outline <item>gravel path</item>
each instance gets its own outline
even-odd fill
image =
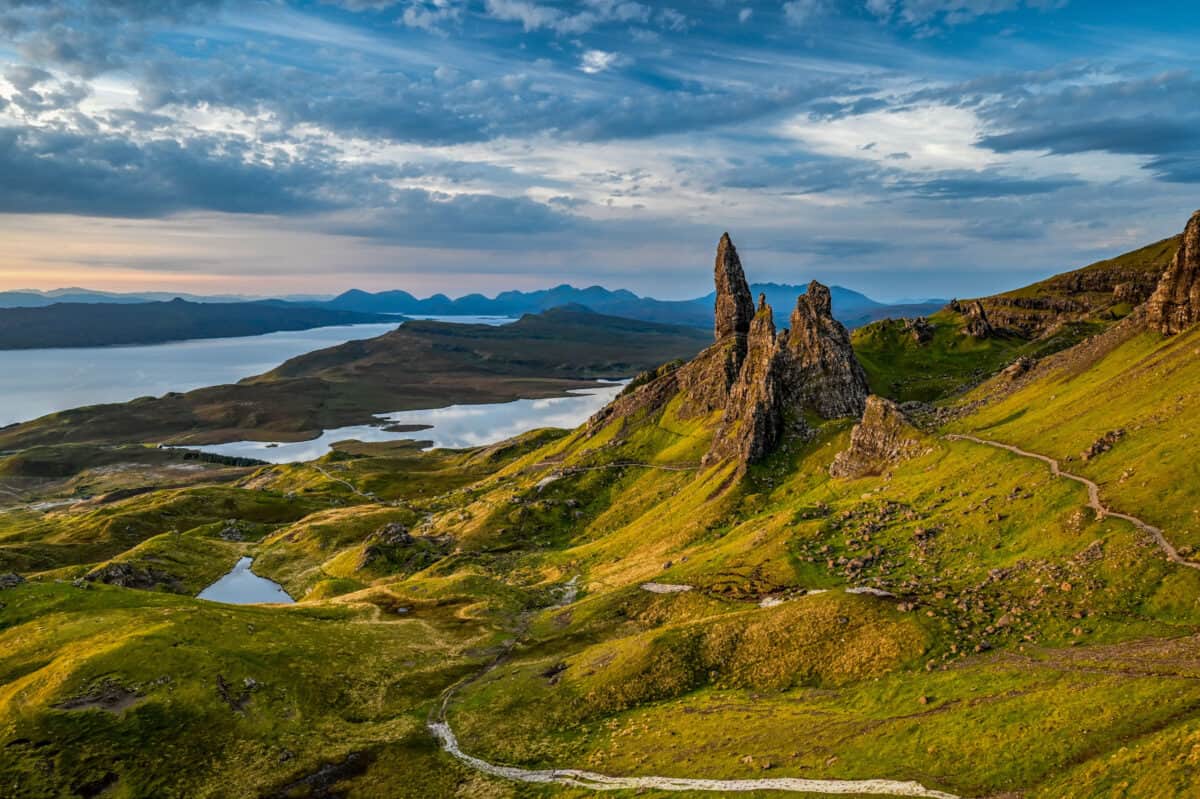
[[[955,795],[926,788],[917,782],[876,779],[862,780],[821,780],[785,777],[760,779],[724,780],[649,776],[635,777],[617,777],[575,769],[527,769],[493,764],[462,752],[450,725],[443,720],[429,724],[431,731],[438,739],[445,751],[475,770],[500,778],[527,783],[558,784],[600,791],[650,789],[662,791],[702,791],[732,793],[759,791],[772,791],[840,795],[880,795],[937,799],[959,799]]]
[[[1152,537],[1163,551],[1169,561],[1190,568],[1200,570],[1200,563],[1190,561],[1181,556],[1175,546],[1168,541],[1160,528],[1153,526],[1134,516],[1114,511],[1104,505],[1100,497],[1099,487],[1093,480],[1061,470],[1058,460],[1045,455],[1024,450],[1015,446],[964,434],[951,434],[946,436],[947,440],[967,441],[1004,450],[1023,457],[1035,459],[1046,463],[1054,476],[1068,479],[1086,486],[1089,496],[1088,504],[1101,518],[1108,516],[1125,520]]]

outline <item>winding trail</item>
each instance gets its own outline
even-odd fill
[[[918,783],[876,779],[864,780],[820,780],[784,777],[759,779],[728,780],[647,776],[641,777],[617,777],[576,769],[549,769],[533,770],[493,764],[462,752],[448,723],[444,721],[431,722],[429,727],[446,752],[476,770],[500,778],[529,783],[566,785],[600,791],[612,790],[651,789],[662,791],[702,791],[732,793],[759,791],[775,791],[843,795],[881,795],[938,799],[959,799],[955,795],[929,789]]]
[[[836,795],[872,795],[910,797],[929,799],[962,799],[956,795],[927,788],[917,782],[880,779],[846,780],[825,780],[787,777],[731,780],[652,776],[619,777],[571,768],[529,769],[495,764],[463,752],[447,719],[448,706],[459,689],[478,681],[507,662],[518,642],[518,637],[505,642],[501,653],[479,672],[465,677],[445,690],[428,720],[428,728],[447,753],[476,771],[499,778],[524,783],[564,785],[598,791],[650,789],[667,792],[700,791],[723,793],[740,793],[764,791]],[[562,607],[573,601],[578,577],[564,585],[563,595],[553,607]],[[523,625],[529,621],[527,613]]]
[[[1019,456],[1038,460],[1047,463],[1054,477],[1063,477],[1086,486],[1089,495],[1088,506],[1094,510],[1101,519],[1108,516],[1125,520],[1152,537],[1170,562],[1200,571],[1200,563],[1191,561],[1181,556],[1175,546],[1168,541],[1161,529],[1133,516],[1112,510],[1104,505],[1100,497],[1099,486],[1093,481],[1085,477],[1061,470],[1058,460],[1045,455],[1024,450],[1012,445],[964,434],[947,434],[945,439],[955,441],[965,441],[997,448]]]
[[[628,461],[621,461],[608,464],[591,466],[564,467],[561,474],[566,475],[580,472],[633,467],[677,472],[696,471],[701,467],[697,464],[686,463],[678,464],[658,464]],[[533,464],[533,468],[561,465],[553,461],[543,461]]]
[[[309,463],[309,465],[325,477],[331,481],[345,486],[353,493],[364,498],[375,502],[378,498],[372,494],[363,492],[347,480],[333,475],[321,466],[315,463]]]

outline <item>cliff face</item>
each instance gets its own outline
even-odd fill
[[[791,315],[792,330],[776,331],[772,309],[762,296],[756,312],[750,298],[749,287],[735,248],[726,233],[719,243],[715,267],[716,298],[714,327],[715,343],[689,362],[675,369],[647,376],[640,385],[594,416],[589,426],[594,430],[617,419],[627,420],[664,407],[678,396],[678,415],[684,419],[722,412],[705,464],[734,460],[743,465],[759,460],[774,450],[788,433],[805,433],[805,411],[827,418],[861,415],[868,392],[866,377],[853,352],[848,331],[833,318],[829,288],[813,281]]]
[[[852,430],[850,447],[837,455],[829,468],[833,477],[854,478],[880,473],[893,464],[919,454],[922,448],[917,431],[908,422],[900,408],[894,402],[872,394],[866,401],[866,406],[861,422]]]
[[[1147,303],[1148,321],[1164,335],[1174,335],[1200,321],[1200,211],[1196,211],[1187,224],[1180,246],[1174,258],[1160,279],[1156,289]]]
[[[786,348],[790,356],[790,371],[789,388],[793,401],[811,408],[825,419],[861,415],[869,390],[865,373],[853,352],[849,332],[832,315],[830,291],[825,285],[812,281],[806,294],[799,297],[791,316],[791,328],[787,336]]]

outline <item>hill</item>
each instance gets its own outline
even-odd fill
[[[168,302],[132,303],[76,303],[58,302],[43,307],[0,309],[0,349],[27,349],[134,345],[193,339],[247,336],[287,330],[303,330],[319,327],[396,321],[395,317],[351,311],[315,308],[272,301],[245,303],[196,303],[176,299]]]
[[[423,453],[393,445],[356,445],[312,463],[264,467],[206,464],[181,486],[169,452],[54,446],[8,455],[0,472],[17,497],[0,517],[1,571],[0,634],[0,778],[19,795],[116,795],[581,796],[596,788],[652,793],[1071,798],[1191,795],[1200,712],[1200,534],[1196,525],[1200,359],[1200,215],[1196,216],[1146,301],[1118,320],[1074,319],[1095,332],[1016,370],[995,370],[1005,345],[1018,349],[1054,339],[997,332],[967,305],[907,331],[907,341],[935,348],[926,359],[861,365],[820,283],[788,302],[789,329],[777,330],[769,298],[754,302],[733,242],[718,245],[714,331],[689,360],[646,371],[609,406],[575,431],[536,431],[485,449]],[[243,556],[300,601],[294,606],[216,606],[193,595]],[[929,363],[972,364],[980,376],[970,387],[941,386],[938,406],[900,405],[867,390],[884,366],[905,386]],[[611,323],[581,317],[562,326],[582,334]],[[319,358],[283,369],[317,373],[339,366]],[[453,353],[455,330],[420,334]],[[491,340],[470,351],[501,354],[516,342]],[[530,338],[548,329],[530,318]]]
[[[501,327],[410,320],[384,336],[349,342],[294,358],[270,372],[234,384],[116,404],[73,409],[0,430],[0,449],[72,442],[141,442],[212,443],[244,439],[299,440],[314,438],[324,429],[375,422],[377,413],[468,403],[486,403],[563,395],[566,390],[587,387],[593,379],[629,377],[667,361],[691,356],[708,342],[709,336],[697,330],[599,315],[583,309],[562,308],[526,317]]]

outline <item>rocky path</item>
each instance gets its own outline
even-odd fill
[[[1101,518],[1108,516],[1125,520],[1152,537],[1170,562],[1190,568],[1200,570],[1200,563],[1188,560],[1181,556],[1175,546],[1167,540],[1162,530],[1136,517],[1115,511],[1104,505],[1100,497],[1099,486],[1090,479],[1062,470],[1057,460],[1045,455],[1024,450],[1012,445],[964,434],[948,434],[945,439],[956,441],[966,441],[1004,450],[1019,456],[1038,460],[1047,464],[1055,477],[1062,477],[1080,483],[1087,488],[1089,496],[1088,504]]]
[[[335,476],[318,464],[314,463],[310,463],[309,465],[325,477],[331,481],[345,486],[354,494],[371,501],[375,501],[379,498],[372,494],[363,492],[347,480]]]
[[[429,719],[428,728],[447,753],[476,771],[503,779],[525,783],[562,785],[600,791],[649,789],[668,792],[701,791],[720,793],[742,793],[762,791],[835,795],[921,797],[928,799],[962,799],[956,795],[927,788],[917,782],[880,779],[848,780],[827,780],[786,777],[755,779],[725,780],[677,777],[645,776],[618,777],[577,769],[529,769],[495,764],[463,752],[447,718],[450,702],[460,689],[475,682],[507,662],[521,634],[506,643],[500,654],[484,669],[459,681],[445,690]],[[555,607],[562,607],[574,600],[577,578],[572,578]],[[529,622],[526,616],[522,628]]]
[[[927,797],[931,799],[959,799],[955,795],[926,788],[917,782],[876,779],[860,780],[827,780],[781,777],[777,778],[730,780],[648,776],[636,777],[617,777],[575,769],[527,769],[493,764],[463,752],[449,724],[443,720],[430,723],[430,729],[445,751],[477,771],[505,779],[529,783],[566,785],[600,791],[613,790],[703,791],[729,793],[768,791],[839,795],[879,795],[909,797]]]

